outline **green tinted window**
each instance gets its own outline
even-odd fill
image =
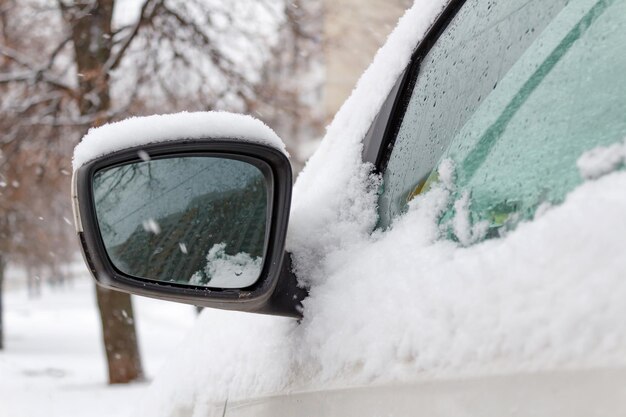
[[[395,216],[403,212],[411,195],[420,188],[441,157],[450,142],[511,67],[545,27],[564,6],[567,0],[503,0],[499,1],[467,0],[461,9],[422,61],[409,104],[405,114],[384,174],[384,188],[379,201],[380,226],[387,227]]]
[[[560,203],[567,193],[583,181],[575,164],[581,154],[592,148],[621,141],[626,135],[626,0],[579,0],[569,3],[526,52],[454,139],[445,156],[451,158],[456,168],[456,184],[460,192],[470,192],[473,221],[488,220],[493,231],[506,223],[513,224],[518,220],[531,217],[541,203]]]
[[[624,49],[626,34],[626,0],[574,0],[565,5],[555,1],[532,2],[535,13],[544,8],[543,20],[549,17],[547,24],[537,25],[537,16],[527,13],[531,19],[521,26],[535,35],[510,65],[501,65],[499,75],[476,87],[474,78],[467,81],[473,88],[482,91],[492,82],[488,93],[476,99],[470,113],[458,112],[454,106],[438,115],[454,124],[462,121],[457,129],[442,129],[443,140],[431,134],[423,135],[424,123],[432,123],[429,118],[410,110],[420,91],[416,89],[388,165],[381,205],[390,217],[402,211],[411,197],[417,192],[442,156],[453,160],[456,170],[457,197],[466,191],[471,197],[471,216],[473,221],[488,220],[493,231],[505,224],[514,224],[517,219],[530,217],[541,203],[557,203],[581,181],[575,162],[585,150],[619,141],[626,137],[626,56]],[[483,56],[478,54],[477,59],[493,59],[510,41],[504,36],[499,44],[483,45]],[[421,158],[407,158],[407,152],[402,150],[402,143]],[[523,11],[517,8],[507,19]],[[381,224],[385,226],[385,214],[381,212]],[[511,0],[503,3],[512,5],[519,3]],[[452,207],[446,216],[454,215]],[[425,162],[424,154],[431,155]]]

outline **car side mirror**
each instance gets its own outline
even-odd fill
[[[296,305],[303,295],[289,269],[284,251],[291,196],[292,172],[281,142],[272,131],[260,122],[246,116],[208,112],[136,118],[91,130],[75,150],[72,194],[76,225],[84,258],[98,284],[116,290],[201,306],[293,316],[301,315]]]

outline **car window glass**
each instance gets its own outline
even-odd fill
[[[384,172],[383,188],[379,201],[379,226],[387,227],[393,218],[405,210],[408,201],[421,187],[452,139],[512,66],[556,14],[563,8],[567,0],[496,1],[468,0],[450,23],[433,47],[423,59],[411,97]]]
[[[487,234],[498,235],[512,227],[520,220],[531,218],[539,206],[560,203],[567,193],[583,181],[576,162],[584,152],[599,146],[605,146],[622,141],[626,135],[626,0],[576,0],[570,2],[519,60],[495,90],[455,137],[444,156],[453,161],[456,173],[456,199],[463,194],[471,197],[468,203],[472,223],[485,222],[488,226]],[[454,209],[450,207],[444,218],[455,216]]]

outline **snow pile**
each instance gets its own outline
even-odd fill
[[[626,364],[626,249],[623,242],[626,231],[626,172],[617,172],[581,185],[559,206],[550,209],[530,223],[523,223],[503,238],[490,240],[465,248],[453,242],[440,239],[439,215],[450,202],[450,190],[441,186],[413,200],[408,211],[388,232],[380,233],[328,255],[322,267],[328,275],[326,281],[313,287],[309,298],[305,300],[305,317],[299,326],[292,320],[206,309],[192,337],[178,353],[179,357],[155,383],[152,397],[143,412],[145,416],[204,415],[210,402],[296,390],[487,373],[622,365]]]
[[[606,174],[622,166],[626,165],[626,139],[620,143],[616,143],[606,147],[597,147],[585,153],[578,159],[577,164],[582,177],[586,179],[594,179]]]
[[[261,257],[252,258],[248,253],[240,252],[234,255],[230,255],[226,253],[226,243],[220,243],[215,245],[210,249],[206,258],[207,263],[203,270],[195,273],[190,280],[190,284],[201,285],[218,288],[241,288],[249,286],[255,283],[259,277],[261,271],[262,261]]]
[[[459,199],[454,202],[454,207],[455,215],[452,220],[452,229],[459,242],[464,246],[468,246],[483,239],[486,235],[489,227],[489,221],[482,221],[472,224],[470,217],[470,195],[466,190]]]
[[[250,116],[224,112],[184,112],[176,114],[156,115],[142,117],[135,117],[90,129],[79,144],[75,148],[72,167],[76,170],[86,163],[100,156],[120,150],[152,143],[169,141],[181,139],[214,139],[235,138],[245,141],[259,143],[271,146],[287,154],[284,144],[274,131],[262,122]]]
[[[593,183],[584,184],[571,194],[562,206],[553,208],[531,223],[523,224],[503,239],[487,241],[469,248],[462,248],[449,241],[439,241],[438,215],[449,203],[449,192],[442,187],[416,200],[408,213],[395,224],[392,230],[371,242],[335,255],[325,285],[314,288],[305,305],[306,315],[303,328],[303,347],[320,365],[319,380],[345,379],[360,383],[376,380],[402,379],[430,375],[534,369],[622,363],[626,362],[626,326],[624,322],[626,289],[626,249],[623,244],[626,230],[626,173],[617,173]]]

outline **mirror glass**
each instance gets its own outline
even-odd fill
[[[143,161],[116,166],[97,171],[93,179],[93,191],[97,220],[104,245],[111,261],[123,273],[139,278],[214,288],[243,288],[254,284],[259,277],[265,252],[266,233],[268,214],[268,193],[264,175],[258,167],[248,162],[221,157],[186,156],[151,160],[146,156]]]

